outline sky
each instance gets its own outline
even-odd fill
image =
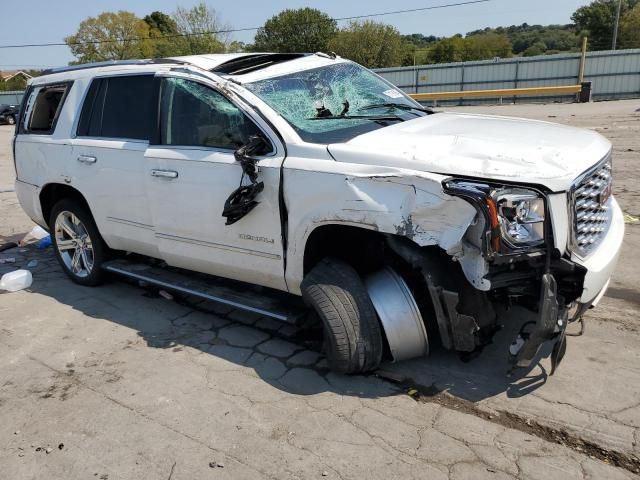
[[[5,1],[0,9],[2,24],[0,31],[0,46],[30,43],[61,42],[65,36],[75,33],[80,22],[90,16],[95,16],[104,11],[126,10],[131,11],[141,17],[155,10],[172,13],[178,4],[187,8],[199,2],[194,0],[27,0],[23,1]],[[561,24],[570,23],[570,16],[578,7],[590,3],[589,0],[491,0],[486,3],[419,12],[398,14],[372,18],[395,26],[402,34],[421,33],[425,35],[448,36],[487,27],[506,26],[514,24]],[[205,2],[218,12],[221,20],[235,28],[259,27],[270,17],[287,8],[315,7],[336,18],[454,3],[461,0],[371,0],[364,1],[326,0],[234,0],[230,2]],[[33,67],[38,68],[65,65],[74,58],[66,46],[12,49],[0,49],[0,70],[4,70]],[[232,39],[247,42],[252,42],[254,32],[234,33]]]

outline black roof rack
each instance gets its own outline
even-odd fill
[[[304,57],[312,54],[302,53],[258,53],[260,54],[247,55],[230,60],[215,67],[210,71],[218,74],[237,75],[245,74],[265,68],[280,63]]]
[[[183,65],[189,63],[181,60],[162,58],[157,58],[155,59],[145,59],[123,60],[114,60],[81,64],[68,66],[51,68],[43,71],[42,75],[47,75],[66,72],[109,66],[143,65],[154,64],[178,64]]]

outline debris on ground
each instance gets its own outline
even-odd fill
[[[11,272],[4,274],[0,279],[0,290],[5,290],[9,292],[14,292],[30,287],[32,283],[32,275],[30,271],[21,269]]]
[[[36,225],[32,229],[31,231],[27,233],[19,243],[20,246],[24,246],[38,241],[50,235],[49,233],[40,226]]]
[[[47,236],[41,239],[36,243],[36,247],[39,249],[43,249],[47,248],[52,245],[51,235],[47,235]]]
[[[640,217],[635,216],[627,213],[624,213],[624,223],[627,224],[636,224],[640,223]]]
[[[159,295],[168,300],[173,300],[174,298],[172,294],[164,290],[159,290],[158,293]]]
[[[13,257],[10,257],[6,258],[0,258],[0,264],[15,263],[15,258]]]
[[[8,242],[8,243],[1,245],[0,246],[0,252],[14,248],[18,246],[18,244],[14,242]]]
[[[27,268],[33,268],[37,267],[38,263],[38,260],[34,260],[36,259],[29,261],[27,265]]]

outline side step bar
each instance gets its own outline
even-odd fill
[[[306,310],[301,302],[285,293],[221,278],[169,267],[163,268],[154,266],[144,263],[134,263],[123,260],[116,260],[104,263],[103,268],[110,272],[166,289],[166,290],[197,297],[233,307],[245,311],[256,313],[286,323],[295,324],[305,316]]]

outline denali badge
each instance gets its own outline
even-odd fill
[[[239,238],[245,240],[257,241],[266,243],[270,243],[272,244],[274,243],[274,239],[260,236],[255,236],[247,234],[239,234]]]

